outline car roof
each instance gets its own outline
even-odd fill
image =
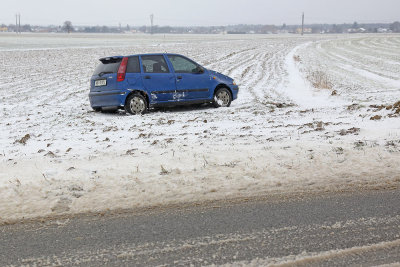
[[[177,55],[181,56],[183,55],[172,53],[146,53],[144,54],[140,54],[128,55],[128,57],[131,56],[146,56],[161,55]]]
[[[117,56],[113,56],[101,58],[100,60],[107,59],[117,59],[125,57],[142,56],[148,56],[165,55],[173,55],[186,57],[184,56],[179,54],[171,53],[146,53],[144,54],[134,54],[126,56],[120,56],[122,55]]]
[[[186,56],[180,54],[172,53],[145,53],[143,54],[136,54],[124,56],[118,55],[120,56],[112,56],[100,58],[99,61],[100,61],[104,63],[104,61],[114,60],[118,60],[123,58],[125,57],[142,56],[151,56],[164,55],[169,56],[167,55],[181,56],[187,58]]]

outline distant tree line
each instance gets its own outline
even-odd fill
[[[1,29],[8,29],[8,31],[15,31],[16,29],[16,25],[12,24],[8,25],[2,24],[0,26]],[[26,25],[21,25],[21,32],[32,32],[32,29],[30,24],[24,24]]]
[[[249,25],[245,24],[222,26],[199,26],[187,27],[165,26],[153,26],[153,29],[149,26],[88,26],[74,26],[71,21],[65,21],[63,25],[57,26],[53,25],[47,26],[32,26],[28,24],[21,25],[20,32],[64,32],[69,33],[73,32],[94,33],[118,33],[131,32],[165,34],[169,33],[184,34],[218,34],[222,33],[235,34],[262,34],[285,33],[297,33],[302,25],[288,25],[284,24],[280,26],[274,25]],[[315,24],[305,25],[306,33],[357,33],[361,32],[366,33],[387,32],[400,33],[400,22],[397,21],[389,24],[381,23],[367,23],[361,24],[356,22],[348,24]],[[8,25],[2,24],[0,26],[1,31],[15,32],[17,30],[16,25],[12,24]]]
[[[372,33],[376,33],[384,29],[396,33],[400,33],[400,22],[395,22],[391,24],[377,23],[368,23],[360,24],[356,22],[352,24],[319,24],[307,25],[312,29],[312,33],[318,33],[322,32],[337,33],[359,32]]]

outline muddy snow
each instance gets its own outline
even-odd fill
[[[289,35],[165,35],[46,35],[34,34],[18,36],[0,33],[0,130],[0,222],[9,222],[26,218],[164,205],[186,202],[299,192],[344,190],[371,187],[397,188],[400,183],[400,35],[319,35],[302,37]],[[194,108],[173,108],[153,111],[143,116],[130,116],[122,112],[112,114],[92,112],[88,102],[89,79],[100,57],[148,52],[167,52],[184,54],[207,67],[233,77],[240,86],[239,97],[229,108],[216,108],[205,106]]]

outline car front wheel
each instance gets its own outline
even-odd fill
[[[125,110],[129,113],[135,115],[140,114],[144,114],[147,110],[147,102],[145,98],[145,97],[138,93],[133,93],[135,94],[130,95],[127,100],[125,106]]]
[[[227,88],[219,88],[216,92],[214,96],[214,99],[213,103],[215,107],[229,107],[232,101],[232,96],[230,92]]]

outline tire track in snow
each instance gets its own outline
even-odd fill
[[[374,51],[359,44],[363,43],[367,43],[371,37],[365,37],[361,39],[340,40],[321,41],[313,45],[314,49],[314,53],[304,51],[302,56],[305,60],[306,67],[310,72],[315,71],[321,71],[326,73],[333,84],[339,91],[343,97],[355,100],[365,99],[367,92],[374,100],[386,102],[390,99],[398,97],[398,89],[400,85],[396,72],[400,70],[396,65],[390,64],[394,61],[389,62],[383,57],[378,60],[381,51],[372,52]],[[369,56],[371,54],[376,54],[373,61]],[[361,50],[367,56],[363,59]],[[358,51],[356,45],[360,46]],[[359,94],[362,90],[363,94]]]
[[[352,69],[357,69],[363,71],[366,73],[371,73],[371,75],[365,74],[372,77],[377,74],[376,79],[380,80],[384,80],[386,78],[388,82],[395,81],[399,79],[396,69],[400,70],[399,65],[400,65],[400,61],[396,62],[384,60],[382,57],[375,56],[373,61],[368,55],[373,54],[372,50],[365,52],[367,56],[363,57],[362,53],[355,51],[357,49],[352,43],[352,47],[344,47],[336,46],[336,52],[331,52],[327,54],[331,55],[336,58],[335,61],[339,63],[335,64],[340,66],[344,60]],[[380,55],[380,51],[374,53]],[[393,66],[393,63],[395,63],[398,66]],[[347,71],[348,67],[343,70]],[[369,60],[365,59],[369,57]]]

